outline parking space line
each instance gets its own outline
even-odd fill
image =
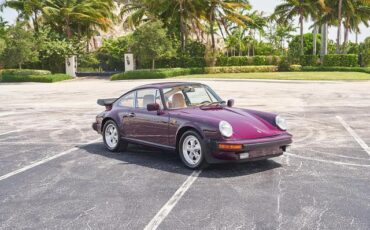
[[[336,116],[336,117],[342,125],[348,132],[357,142],[365,151],[370,157],[370,149],[369,147],[358,135],[344,120],[342,117],[338,116]]]
[[[40,165],[55,159],[70,153],[75,151],[79,149],[79,147],[75,147],[70,149],[55,155],[44,159],[29,165],[11,172],[6,174],[2,176],[0,176],[0,181],[1,181],[8,178],[23,172]],[[81,146],[85,146],[96,142],[100,140],[102,138],[98,138],[83,145]]]
[[[304,156],[299,155],[287,152],[285,152],[284,155],[291,156],[297,158],[308,160],[320,162],[325,163],[329,163],[337,165],[353,166],[360,167],[370,167],[370,165],[362,164],[351,163],[343,162],[328,160],[321,159],[315,158]]]
[[[167,202],[158,212],[149,223],[145,226],[144,230],[154,230],[158,228],[158,227],[171,211],[186,192],[196,180],[202,171],[203,170],[196,170],[198,171],[193,171],[193,172],[187,179],[178,189],[173,195]]]
[[[21,129],[17,129],[17,130],[10,131],[2,133],[0,133],[0,136],[12,133],[22,131]]]

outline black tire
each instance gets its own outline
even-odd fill
[[[123,141],[120,134],[119,129],[116,123],[112,120],[108,120],[104,125],[102,134],[104,143],[106,148],[110,151],[113,152],[126,151],[127,147],[127,142]],[[106,136],[107,128],[112,128],[113,126],[116,130],[117,134],[117,143],[114,145],[112,141],[108,140],[107,139],[107,134]],[[110,143],[107,142],[111,141],[110,142]]]
[[[187,131],[181,136],[178,147],[178,152],[182,161],[186,167],[190,168],[191,169],[199,169],[204,168],[208,165],[205,159],[205,155],[207,150],[206,146],[201,136],[196,132],[192,130],[188,130],[190,131]],[[189,156],[190,158],[189,154],[184,152],[183,149],[184,141],[189,137],[195,137],[200,145],[201,146],[200,153],[200,159],[194,164],[189,163],[189,158],[187,161],[185,154],[188,154],[188,158]]]

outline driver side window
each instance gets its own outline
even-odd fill
[[[157,89],[143,89],[137,91],[136,104],[136,108],[146,109],[148,104],[156,103],[159,104],[160,108],[163,109],[163,105],[161,100],[161,96],[159,90]]]

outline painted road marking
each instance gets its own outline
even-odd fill
[[[0,136],[12,133],[22,131],[21,129],[17,129],[17,130],[10,131],[2,133],[0,133]]]
[[[287,152],[285,152],[284,155],[290,156],[302,159],[315,161],[325,163],[329,163],[339,165],[353,166],[360,167],[370,167],[370,165],[362,164],[349,163],[336,161],[320,159],[310,157],[302,156],[295,154]]]
[[[154,230],[158,228],[158,227],[171,211],[186,192],[196,180],[202,171],[203,170],[197,170],[192,173],[187,179],[178,189],[174,194],[167,202],[158,212],[153,218],[146,226],[143,230]]]
[[[34,163],[24,167],[11,172],[6,174],[2,176],[0,176],[0,181],[21,173],[35,167],[50,161],[60,157],[66,155],[79,149],[79,147],[75,147],[70,149],[55,155],[44,159],[40,161]],[[97,139],[92,141],[91,141],[81,146],[85,146],[96,142],[102,139],[100,138]]]
[[[342,125],[349,133],[358,143],[365,151],[370,157],[370,149],[369,147],[359,136],[343,119],[342,117],[338,116],[336,116],[336,117]]]

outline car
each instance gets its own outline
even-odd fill
[[[242,162],[262,160],[282,155],[292,142],[292,135],[287,132],[286,122],[281,116],[270,113],[234,107],[234,100],[230,99],[226,102],[219,97],[209,86],[200,83],[182,82],[165,82],[144,85],[130,90],[118,98],[98,99],[97,104],[105,106],[105,110],[96,116],[96,120],[92,125],[93,129],[103,136],[104,144],[109,151],[125,151],[129,142],[177,152],[185,166],[192,169],[201,168],[209,164],[232,162]]]

